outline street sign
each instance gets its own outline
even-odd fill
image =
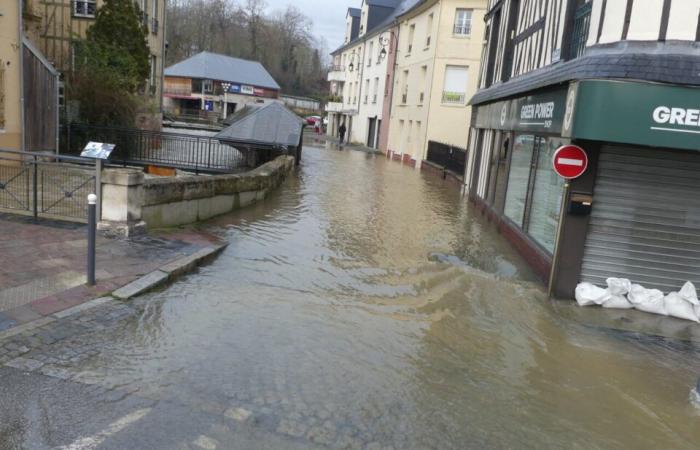
[[[81,153],[81,157],[86,157],[100,159],[109,159],[110,155],[116,146],[115,144],[95,142],[90,141],[85,147]]]
[[[563,178],[568,180],[577,178],[583,174],[586,170],[588,165],[588,160],[586,152],[581,147],[574,145],[565,145],[558,148],[555,152],[553,158],[553,167],[556,173]]]

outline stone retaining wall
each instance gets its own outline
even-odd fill
[[[121,234],[128,234],[138,227],[158,228],[182,225],[204,220],[246,206],[264,198],[273,189],[280,185],[287,176],[294,168],[295,160],[293,156],[283,155],[246,173],[205,176],[170,177],[145,179],[141,172],[130,169],[108,169],[104,171],[102,187],[103,200],[101,228],[117,230]]]

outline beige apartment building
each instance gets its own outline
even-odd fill
[[[486,10],[486,0],[428,0],[419,3],[399,17],[399,31],[394,78],[394,84],[389,133],[388,154],[392,157],[418,168],[426,157],[428,145],[431,141],[462,148],[467,146],[471,110],[466,104],[477,89],[484,32],[484,17]]]
[[[21,40],[19,10],[19,2],[7,2],[0,5],[0,148],[11,149],[20,149],[22,135],[21,128],[20,88],[20,44]]]

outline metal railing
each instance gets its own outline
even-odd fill
[[[464,104],[466,101],[466,97],[465,93],[443,91],[442,98],[442,103],[457,104]]]
[[[12,212],[40,217],[45,217],[83,222],[87,221],[87,196],[92,193],[101,194],[96,187],[98,171],[101,166],[97,164],[95,159],[53,154],[0,149],[0,211]]]
[[[208,136],[124,128],[102,127],[80,124],[72,124],[62,127],[61,154],[78,155],[89,141],[116,144],[115,149],[110,158],[110,162],[125,165],[147,166],[151,165],[206,173],[229,173],[248,166],[245,153]]]
[[[459,176],[463,176],[465,171],[466,159],[466,150],[462,148],[452,146],[434,141],[429,141],[426,159],[430,162],[439,166],[446,170],[454,173]]]
[[[345,67],[342,65],[332,65],[330,68],[329,72],[343,72],[345,71]]]
[[[585,51],[590,25],[592,6],[592,2],[588,2],[578,8],[574,14],[574,21],[571,41],[570,54],[571,59],[582,56]]]
[[[460,35],[469,35],[471,32],[471,25],[469,24],[467,25],[455,25],[453,29],[453,34]]]

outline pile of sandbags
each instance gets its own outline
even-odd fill
[[[606,308],[628,309],[633,308],[646,312],[700,322],[700,304],[695,287],[692,282],[686,282],[679,292],[672,292],[665,296],[659,289],[647,289],[640,285],[631,283],[629,279],[615,278],[607,278],[607,288],[601,288],[590,283],[581,283],[576,287],[575,294],[576,300],[580,306],[600,305]]]

